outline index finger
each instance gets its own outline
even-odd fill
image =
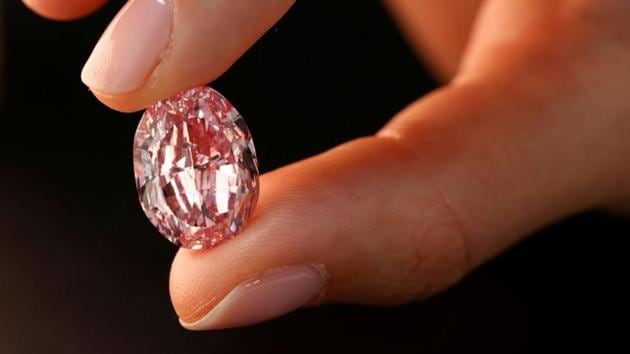
[[[127,2],[105,31],[85,65],[81,76],[83,81],[102,103],[121,111],[136,111],[185,89],[205,84],[215,79],[224,72],[279,19],[287,12],[295,0],[212,0],[132,0]]]

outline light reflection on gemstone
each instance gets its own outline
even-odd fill
[[[144,212],[161,233],[172,242],[185,248],[200,249],[212,247],[227,239],[234,237],[246,224],[254,209],[258,194],[258,171],[256,155],[251,135],[242,117],[226,99],[213,89],[206,87],[200,87],[183,92],[167,100],[161,101],[146,110],[138,126],[134,141],[134,170],[140,201]]]

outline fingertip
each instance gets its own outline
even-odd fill
[[[200,319],[192,321],[180,318],[180,324],[185,328],[191,330],[209,330],[238,327],[254,324],[280,316],[306,305],[314,299],[318,298],[324,287],[325,279],[315,266],[307,264],[280,267],[266,271],[242,282],[230,291],[219,303]]]
[[[183,90],[211,82],[224,72],[270,27],[287,11],[293,0],[277,0],[265,2],[251,0],[239,2],[223,1],[216,2],[190,1],[133,0],[126,3],[107,29],[95,47],[81,74],[82,80],[102,103],[118,111],[131,112],[139,110]]]
[[[208,250],[198,251],[180,249],[173,261],[170,276],[170,294],[173,307],[185,329],[211,329],[244,325],[278,316],[303,305],[314,297],[323,283],[326,262],[317,258],[322,254],[331,235],[322,224],[318,229],[321,234],[314,243],[314,231],[309,229],[298,232],[298,226],[318,212],[302,198],[287,205],[283,200],[296,193],[282,190],[286,188],[287,183],[281,183],[273,173],[262,178],[267,190],[260,198],[255,216],[244,231],[234,239]],[[265,279],[265,285],[258,296],[243,295],[226,297],[236,289],[251,288],[248,284]],[[275,294],[288,294],[283,303],[269,301],[268,306],[256,305],[267,302]],[[250,311],[234,313],[234,308],[244,308],[246,303]],[[225,298],[239,305],[226,307]],[[223,302],[223,310],[214,311]],[[270,312],[259,312],[266,307]],[[236,323],[231,319],[242,318]],[[277,305],[271,312],[271,304]],[[279,176],[284,180],[287,176]]]
[[[192,276],[193,272],[184,271],[194,266],[191,262],[194,257],[202,254],[208,251],[193,251],[185,249],[180,249],[177,253],[172,263],[169,282],[169,290],[172,304],[177,315],[180,318],[188,319],[198,312],[200,307],[196,300],[202,295],[196,293],[200,288],[198,285],[198,278]]]
[[[42,17],[53,20],[62,21],[74,20],[93,13],[105,4],[107,0],[22,0],[25,5],[31,10]]]
[[[114,95],[101,92],[97,89],[89,88],[90,90],[97,99],[106,106],[114,110],[125,113],[131,113],[139,111],[154,103],[157,100],[153,100],[153,98],[142,93],[133,93],[118,95]]]

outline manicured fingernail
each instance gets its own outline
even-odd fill
[[[198,321],[190,323],[180,319],[181,326],[191,330],[208,330],[243,326],[253,324],[281,316],[307,304],[320,294],[324,281],[322,273],[310,265],[301,265],[274,269],[265,273],[255,280],[245,282],[237,286],[215,307],[206,315]]]
[[[81,75],[82,81],[90,88],[109,94],[119,94],[131,92],[142,87],[159,62],[163,52],[167,47],[171,35],[172,19],[172,9],[168,0],[130,0],[120,11],[103,34],[85,65]]]

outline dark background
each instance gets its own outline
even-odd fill
[[[51,23],[32,14],[16,0],[0,1],[6,15],[0,23],[5,32],[0,115],[0,354],[27,353],[317,353],[336,352],[365,353],[473,353],[538,352],[542,350],[576,351],[587,348],[600,351],[617,346],[617,352],[628,351],[627,298],[629,221],[594,213],[578,216],[547,229],[471,274],[458,286],[423,303],[390,308],[375,308],[339,305],[303,310],[281,319],[253,327],[198,334],[180,328],[170,304],[167,285],[170,262],[177,249],[157,235],[138,205],[132,174],[131,142],[139,114],[127,115],[112,111],[99,104],[79,81],[80,70],[102,30],[122,3],[115,0],[93,17],[70,23]],[[212,84],[238,107],[253,131],[263,170],[268,170],[327,149],[345,140],[372,133],[399,109],[436,85],[412,55],[378,1],[302,1],[222,78]]]

